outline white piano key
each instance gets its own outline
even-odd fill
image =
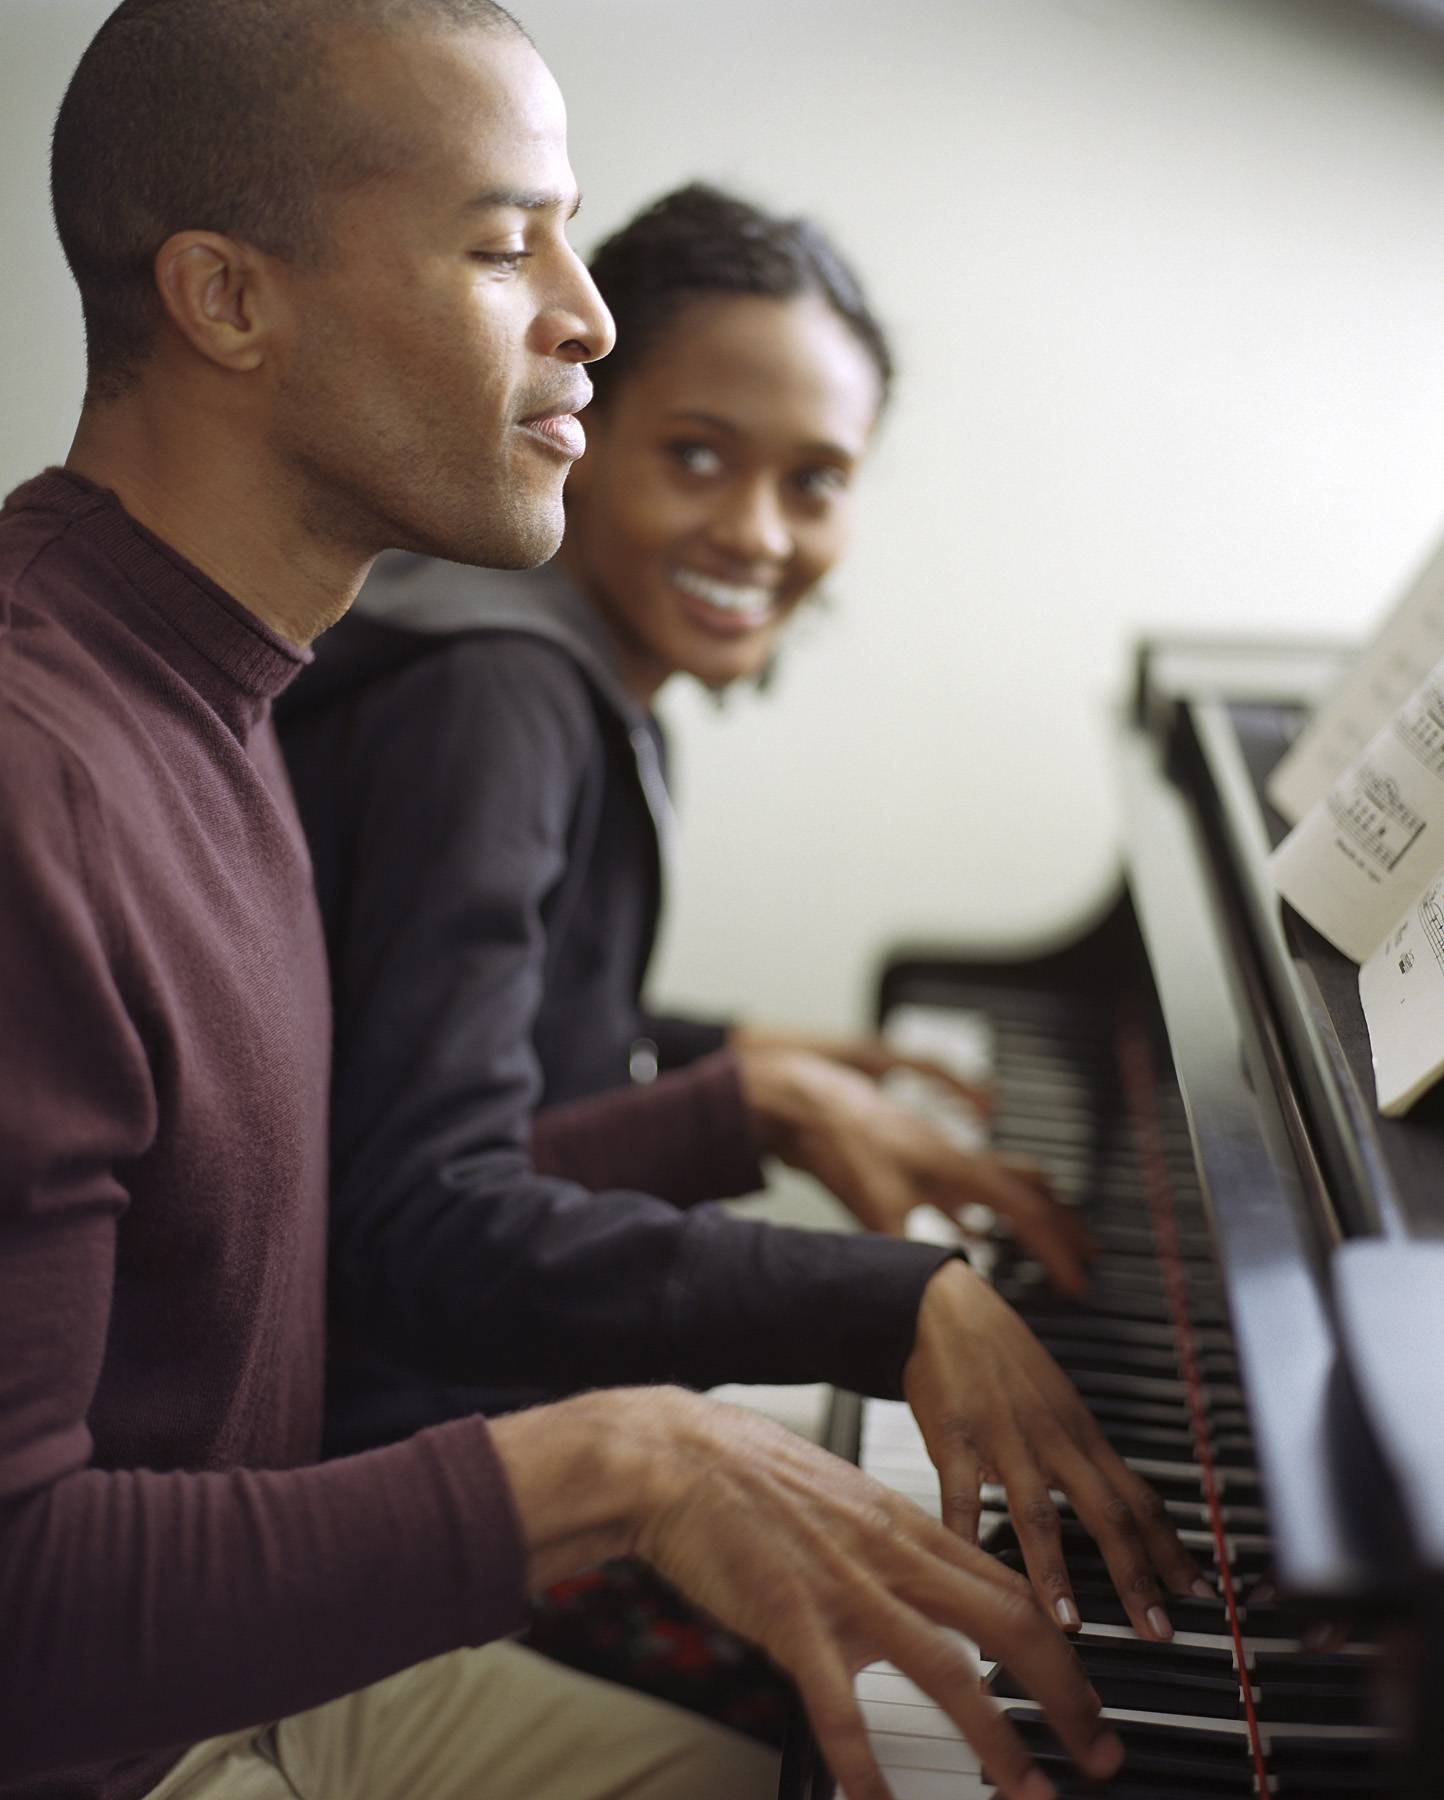
[[[991,1783],[985,1783],[978,1777],[895,1765],[885,1771],[894,1800],[989,1800],[996,1791]]]
[[[885,1031],[889,1042],[906,1054],[933,1061],[964,1081],[988,1081],[995,1065],[995,1030],[992,1019],[982,1010],[914,1005],[902,1005],[890,1011]]]

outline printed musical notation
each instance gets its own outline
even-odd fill
[[[1296,823],[1318,804],[1400,705],[1444,656],[1444,547],[1442,543],[1390,614],[1379,633],[1298,739],[1270,778],[1268,789],[1271,801],[1290,823]]]
[[[1327,807],[1334,820],[1358,850],[1388,872],[1392,872],[1425,828],[1425,818],[1406,802],[1395,779],[1367,763],[1359,768],[1353,781],[1339,784],[1328,796]],[[1438,772],[1444,775],[1444,760]]]
[[[1444,690],[1431,679],[1422,685],[1393,720],[1393,728],[1399,740],[1429,773],[1444,780]]]
[[[1418,903],[1417,916],[1442,974],[1444,974],[1444,879],[1437,879],[1425,890]]]

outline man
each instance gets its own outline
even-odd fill
[[[0,518],[0,1246],[0,1794],[92,1800],[250,1795],[758,1795],[776,1772],[756,1746],[496,1643],[522,1622],[525,1593],[610,1554],[637,1553],[792,1672],[852,1800],[883,1793],[850,1692],[855,1667],[887,1656],[943,1700],[1014,1800],[1052,1791],[975,1687],[947,1626],[987,1638],[1038,1694],[1083,1766],[1106,1775],[1122,1755],[1063,1640],[1022,1584],[942,1526],[783,1431],[669,1388],[594,1393],[487,1425],[469,1416],[378,1452],[319,1466],[328,1047],[324,960],[304,852],[275,751],[268,708],[386,544],[462,560],[524,565],[554,550],[588,361],[609,348],[611,325],[563,232],[575,200],[560,95],[527,39],[490,0],[124,0],[85,56],[56,125],[56,216],[85,304],[91,383],[69,462],[14,494]],[[910,1390],[963,1510],[981,1462],[1000,1469],[1049,1537],[1046,1473],[1073,1487],[1086,1511],[1119,1504],[1075,1396],[1018,1323],[955,1263],[928,1282],[909,1362]],[[1131,1514],[1105,1543],[1119,1578],[1154,1596],[1150,1556],[1176,1584],[1190,1575],[1165,1530]]]

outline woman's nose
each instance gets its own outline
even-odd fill
[[[726,503],[714,517],[711,534],[715,542],[739,560],[753,562],[784,562],[790,557],[793,547],[791,527],[774,485],[761,480],[737,485]]]

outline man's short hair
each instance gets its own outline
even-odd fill
[[[328,202],[404,161],[406,145],[385,142],[328,75],[327,39],[332,32],[522,28],[496,0],[123,0],[97,33],[77,68],[59,112],[52,145],[52,203],[60,240],[80,291],[85,320],[90,400],[112,399],[130,387],[154,345],[162,311],[153,275],[154,258],[168,238],[183,230],[212,230],[289,260],[314,263],[325,251]]]

